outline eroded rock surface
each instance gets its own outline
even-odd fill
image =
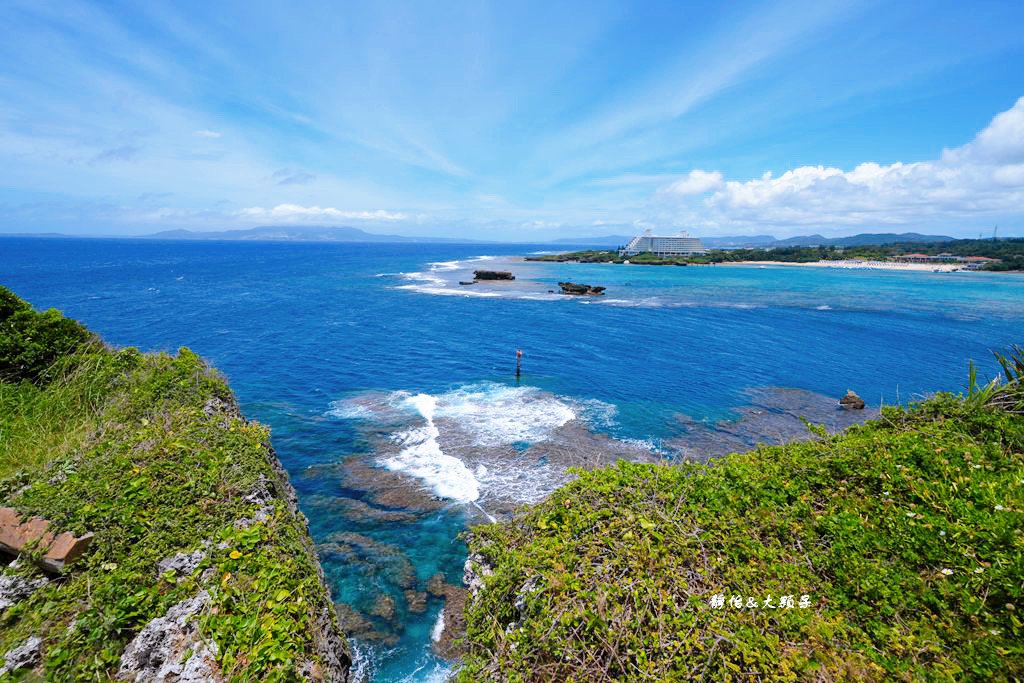
[[[468,597],[467,589],[446,584],[444,588],[445,605],[441,617],[443,621],[439,636],[433,643],[434,650],[441,656],[447,659],[457,659],[463,651],[461,640],[464,636],[466,631],[465,604]]]
[[[569,282],[560,282],[561,294],[579,296],[598,296],[603,295],[606,288],[602,286],[594,286]]]
[[[4,662],[0,669],[0,676],[25,668],[34,668],[41,660],[41,648],[42,640],[38,637],[31,637],[20,645],[13,648],[4,654]]]
[[[865,401],[852,390],[848,390],[846,394],[839,400],[839,404],[844,408],[854,410],[861,410],[865,408]]]
[[[506,271],[474,270],[474,280],[515,280],[515,276],[511,272]]]
[[[198,620],[201,612],[209,606],[210,596],[205,590],[171,607],[164,616],[151,620],[128,645],[123,652],[118,673],[120,679],[139,682],[153,682],[198,683],[208,681],[222,681],[223,677],[216,662],[216,645],[211,642],[201,642],[198,630]]]
[[[206,558],[208,553],[204,550],[200,549],[192,552],[184,553],[179,553],[160,561],[157,566],[157,575],[161,576],[169,572],[172,573],[175,579],[191,576]]]
[[[45,577],[28,578],[14,575],[0,575],[0,610],[10,607],[27,598],[35,591],[47,584],[49,580]]]

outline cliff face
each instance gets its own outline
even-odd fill
[[[53,313],[40,314],[0,287],[0,507],[14,508],[20,516],[45,519],[52,531],[94,536],[86,551],[57,574],[43,569],[38,561],[46,549],[28,544],[13,562],[0,564],[0,678],[33,670],[54,681],[84,678],[178,681],[292,679],[347,682],[351,661],[304,518],[296,507],[295,494],[272,449],[267,428],[243,418],[225,381],[186,348],[175,356],[109,349],[78,325]]]

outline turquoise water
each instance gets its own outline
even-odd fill
[[[466,523],[543,494],[559,481],[557,467],[543,458],[526,468],[502,465],[580,424],[572,439],[608,433],[635,449],[671,458],[671,442],[684,431],[681,415],[709,423],[732,416],[749,401],[749,389],[790,386],[836,397],[852,387],[871,403],[904,401],[937,389],[961,390],[970,358],[994,375],[990,351],[1024,340],[1024,277],[1012,274],[879,272],[777,267],[657,267],[507,262],[504,257],[542,249],[517,245],[348,245],[3,238],[0,242],[0,281],[40,307],[55,306],[86,323],[112,343],[152,350],[189,346],[226,372],[248,416],[271,425],[277,452],[292,477],[318,543],[336,600],[349,603],[366,622],[357,646],[361,663],[378,681],[423,680],[446,672],[448,665],[431,651],[431,634],[443,602],[430,596],[422,613],[412,613],[404,590],[422,591],[428,578],[440,571],[454,584],[460,580],[464,549],[456,536]],[[511,268],[519,278],[511,286],[458,286],[474,266]],[[565,280],[608,286],[602,299],[576,299],[547,293]],[[377,487],[397,477],[426,501],[402,502]],[[393,596],[398,614],[392,620],[369,613],[380,594]],[[523,376],[516,383],[514,351],[524,350]],[[470,262],[483,254],[500,258]]]

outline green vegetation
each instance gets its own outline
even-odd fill
[[[631,263],[667,265],[682,264],[702,264],[747,261],[810,262],[822,260],[839,260],[857,258],[872,260],[887,260],[903,254],[918,253],[933,255],[949,253],[955,256],[979,256],[1000,259],[1000,262],[987,265],[984,269],[997,271],[1024,271],[1024,239],[1015,238],[999,240],[958,240],[950,242],[926,243],[906,243],[844,247],[827,246],[813,247],[781,247],[770,249],[753,249],[709,250],[706,254],[688,257],[665,258],[647,254],[640,254],[627,258]],[[613,251],[590,250],[530,257],[526,260],[562,262],[566,261],[622,263],[626,259]]]
[[[574,681],[649,680],[1020,680],[1024,675],[1024,419],[1024,352],[1004,360],[1007,380],[979,387],[973,377],[967,397],[942,394],[908,408],[885,407],[879,419],[830,438],[812,426],[822,439],[730,455],[706,465],[669,466],[625,464],[586,473],[507,523],[473,528],[469,549],[486,559],[493,572],[468,608],[467,656],[460,680],[555,680]],[[730,606],[732,596],[756,599],[758,608]],[[797,606],[781,609],[782,596],[792,596]],[[717,594],[725,606],[712,606]]]
[[[304,520],[287,501],[290,488],[269,445],[269,430],[240,416],[227,383],[186,348],[176,356],[107,349],[82,327],[52,311],[37,313],[0,286],[0,360],[5,371],[0,386],[0,504],[50,520],[54,530],[96,534],[87,554],[21,603],[0,611],[0,655],[34,635],[43,638],[41,670],[47,680],[105,680],[116,675],[124,646],[149,622],[205,588],[211,601],[198,620],[201,639],[216,645],[217,661],[227,680],[291,680],[329,668],[323,660],[323,632],[338,629]],[[156,564],[167,557],[198,550],[206,555],[187,576],[160,575]],[[41,574],[30,562],[0,572],[36,577]]]
[[[84,346],[99,344],[94,336],[77,322],[63,317],[58,311],[52,309],[38,314],[25,302],[5,288],[0,287],[0,381],[18,381],[22,379],[38,383],[46,383],[50,378],[50,372],[59,373],[60,367],[53,367],[57,360],[73,353]]]

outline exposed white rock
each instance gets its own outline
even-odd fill
[[[157,566],[157,574],[160,576],[168,572],[172,572],[177,577],[187,577],[191,575],[206,558],[207,554],[205,550],[200,549],[189,553],[180,553],[164,559],[159,562]]]
[[[171,683],[197,683],[223,680],[216,661],[216,645],[212,642],[200,642],[198,624],[199,614],[209,605],[210,597],[206,591],[202,591],[195,596],[171,607],[164,616],[155,618],[144,627],[128,645],[123,652],[117,678],[138,682]],[[185,653],[190,653],[187,659],[183,660]]]
[[[484,577],[491,575],[493,571],[486,559],[480,553],[471,553],[466,560],[464,566],[463,582],[467,587],[471,596],[475,597],[478,592],[484,586]]]
[[[32,578],[10,575],[0,575],[0,610],[10,607],[27,598],[36,590],[47,584],[49,580],[45,577]]]
[[[0,676],[24,668],[33,667],[41,661],[41,654],[40,649],[42,641],[39,637],[31,637],[21,645],[13,648],[4,655],[4,664],[0,668]]]

